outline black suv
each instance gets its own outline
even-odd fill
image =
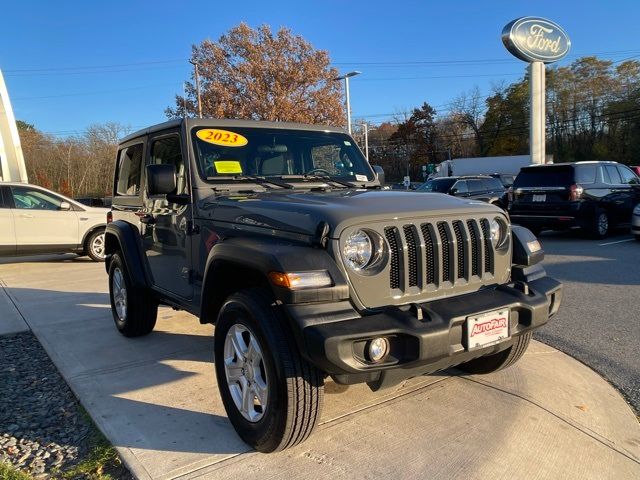
[[[523,168],[516,178],[512,188],[512,201],[509,208],[510,216],[514,223],[525,226],[536,233],[546,229],[582,228],[595,238],[604,238],[613,226],[629,225],[634,207],[640,202],[640,180],[631,169],[615,162],[605,161],[594,161],[533,166]]]
[[[557,312],[561,299],[561,284],[546,275],[541,263],[544,254],[535,236],[523,227],[511,227],[506,212],[492,205],[436,194],[381,190],[382,172],[370,166],[352,138],[342,128],[234,120],[190,119],[168,122],[135,133],[122,140],[118,150],[111,218],[105,233],[111,307],[116,328],[128,338],[152,332],[160,303],[190,312],[204,323],[215,323],[214,354],[218,388],[231,423],[246,442],[264,453],[283,449],[305,440],[319,420],[326,376],[341,384],[367,383],[374,390],[456,365],[472,373],[488,373],[514,364],[526,350],[533,332]]]
[[[482,201],[493,204],[502,208],[506,208],[507,204],[507,197],[505,188],[500,179],[489,176],[453,176],[449,177],[436,178],[429,180],[418,187],[415,191],[444,193],[450,195]]]

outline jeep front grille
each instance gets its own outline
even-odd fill
[[[409,224],[387,227],[383,231],[388,244],[390,258],[389,279],[389,288],[403,293],[413,289],[433,291],[448,286],[478,282],[494,275],[494,252],[489,239],[489,221],[485,218],[476,219],[429,222],[417,225]]]

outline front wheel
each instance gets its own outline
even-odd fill
[[[458,368],[473,374],[488,374],[508,367],[516,363],[525,353],[529,345],[532,336],[531,332],[517,337],[516,338],[513,345],[505,350],[495,354],[477,358],[468,362],[461,364]]]
[[[247,289],[230,296],[219,314],[214,333],[215,365],[218,384],[223,403],[229,419],[242,440],[257,450],[266,453],[283,450],[304,441],[310,434],[320,418],[324,389],[322,373],[303,359],[282,315],[277,311],[268,293],[262,289]]]
[[[102,230],[98,230],[90,234],[86,241],[85,249],[85,253],[93,260],[99,262],[105,262],[105,233],[103,228]]]

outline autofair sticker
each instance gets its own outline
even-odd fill
[[[242,168],[240,162],[236,161],[215,161],[214,164],[217,174],[242,174]]]
[[[217,145],[231,147],[241,147],[248,144],[247,138],[237,133],[225,130],[217,129],[200,129],[196,134],[198,138],[206,142]]]

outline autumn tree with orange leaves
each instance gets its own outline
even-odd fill
[[[199,68],[203,117],[283,121],[345,125],[345,116],[342,104],[342,92],[341,83],[334,80],[338,75],[337,69],[331,67],[328,51],[314,49],[308,41],[283,27],[274,34],[267,24],[254,29],[242,22],[216,41],[206,40],[192,47],[191,61],[197,63]],[[166,108],[167,117],[197,116],[197,102],[194,75],[185,86],[186,98],[177,94],[174,107]]]

